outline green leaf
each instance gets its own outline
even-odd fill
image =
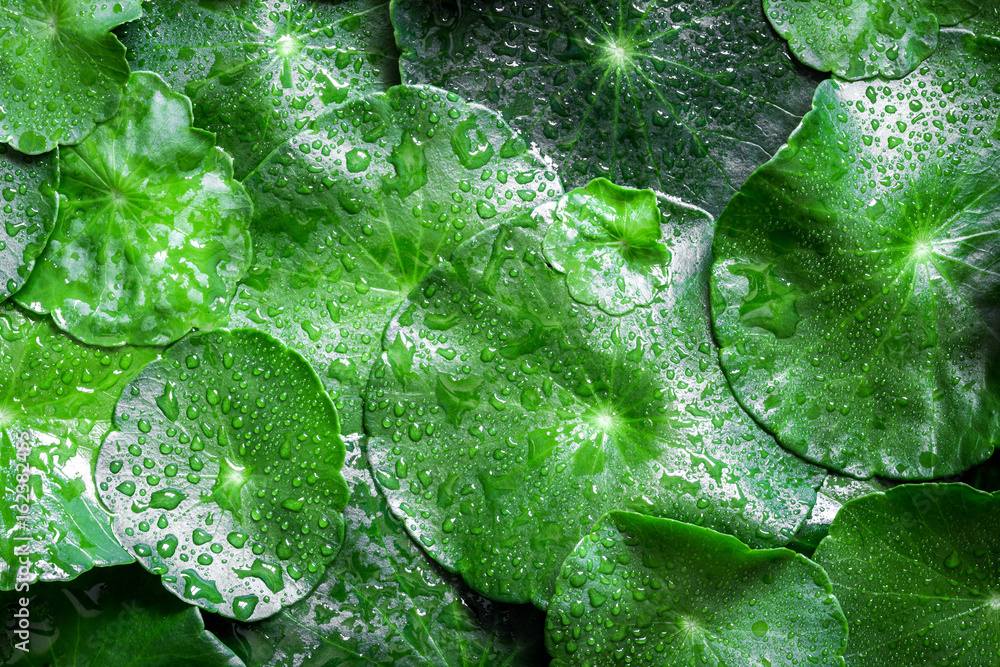
[[[980,10],[981,0],[856,0],[850,3],[837,0],[764,0],[765,12],[777,32],[789,41],[790,48],[801,61],[809,66],[853,80],[878,76],[891,79],[906,76],[936,50],[939,25],[953,25],[976,14]]]
[[[113,532],[148,570],[163,576],[164,585],[179,597],[211,611],[242,620],[262,619],[307,595],[322,577],[326,566],[334,559],[344,538],[343,512],[349,493],[340,471],[345,454],[336,411],[309,365],[300,355],[258,331],[195,333],[170,347],[126,388],[115,410],[115,427],[102,444],[95,471],[99,495],[114,516]]]
[[[831,524],[842,507],[850,501],[863,496],[885,491],[888,487],[885,482],[877,478],[866,480],[860,480],[830,472],[817,492],[817,500],[809,515],[800,527],[789,546],[810,556],[828,532]]]
[[[670,260],[670,253],[661,242],[661,218],[655,193],[650,190],[639,191],[621,188],[603,179],[596,179],[581,191],[573,191],[557,209],[544,239],[545,257],[557,271],[567,274],[567,286],[573,298],[587,305],[596,305],[612,316],[629,312],[636,306],[647,306],[659,290],[667,284],[667,266]]]
[[[58,163],[53,155],[37,158],[21,154],[0,144],[0,254],[0,304],[23,286],[29,275],[36,259],[42,251],[53,228],[56,215],[56,197],[55,190],[58,177]]]
[[[922,479],[957,473],[987,458],[999,440],[1000,412],[997,353],[1000,349],[1000,165],[995,158],[997,114],[990,97],[1000,90],[1000,42],[946,29],[937,54],[911,76],[897,81],[824,82],[817,91],[814,108],[783,150],[750,179],[719,219],[715,244],[713,308],[724,368],[740,402],[787,447],[810,460],[854,476]]]
[[[996,664],[1000,626],[1000,496],[983,493],[962,484],[901,485],[881,494],[867,496],[846,504],[832,524],[829,533],[813,556],[827,571],[852,629],[846,659],[849,667],[895,667],[899,665],[947,664],[956,667],[977,667]]]
[[[305,354],[338,404],[348,433],[361,431],[361,392],[379,348],[379,338],[392,313],[429,269],[450,255],[454,247],[488,225],[531,209],[533,204],[563,192],[555,174],[491,111],[436,89],[403,86],[337,107],[278,150],[246,181],[260,209],[253,229],[255,261],[232,304],[233,324],[263,329]]]
[[[369,455],[378,482],[409,531],[447,569],[461,573],[473,589],[495,599],[546,605],[560,562],[603,514],[612,509],[633,509],[714,527],[757,545],[785,544],[812,507],[821,471],[786,452],[739,408],[725,383],[710,336],[706,284],[713,221],[707,213],[671,199],[660,198],[662,242],[670,256],[669,283],[650,305],[616,317],[571,299],[563,275],[545,264],[544,243],[556,210],[571,211],[570,203],[593,197],[584,210],[612,204],[619,193],[599,184],[590,190],[575,190],[555,205],[544,205],[518,226],[502,225],[478,235],[456,250],[450,262],[430,272],[386,328],[384,345],[400,341],[412,350],[411,375],[402,383],[389,355],[373,369],[366,397],[365,428],[371,436]],[[590,275],[595,282],[614,279],[611,273]]]
[[[789,667],[807,664],[842,667],[848,627],[823,569],[788,549],[751,550],[735,538],[696,526],[627,512],[611,512],[585,537],[562,566],[547,616],[547,645],[553,658],[552,667],[619,664],[620,656],[628,655],[628,665],[658,667],[754,665]]]
[[[670,0],[606,3],[572,0],[562,2],[483,0],[435,2],[399,0],[391,5],[404,83],[427,83],[447,88],[502,111],[506,120],[555,159],[566,184],[578,186],[599,175],[632,187],[648,187],[682,197],[717,214],[752,171],[775,153],[806,111],[817,79],[796,63],[767,23],[759,0],[697,0],[681,3]]]
[[[95,124],[110,118],[118,109],[129,74],[124,47],[110,31],[117,26],[142,16],[141,0],[119,0],[99,3],[80,0],[8,0],[0,10],[0,98],[0,140],[25,153],[36,154],[50,151],[59,144],[77,144],[94,129]]]
[[[27,317],[12,307],[0,306],[0,394],[0,473],[4,497],[0,507],[0,590],[12,590],[16,584],[71,579],[93,567],[131,562],[134,558],[122,549],[111,530],[111,517],[98,500],[91,471],[99,443],[111,426],[114,404],[124,386],[150,361],[158,356],[157,351],[146,348],[99,349],[81,345],[45,321]],[[20,561],[25,548],[31,549],[26,561]],[[27,567],[18,575],[20,565]]]
[[[235,626],[231,642],[250,667],[309,664],[360,667],[375,664],[408,667],[421,665],[521,667],[549,664],[543,643],[543,619],[537,610],[492,603],[471,593],[457,578],[442,571],[407,535],[403,526],[393,517],[370,475],[360,435],[346,439],[347,455],[344,471],[351,489],[351,499],[345,514],[347,526],[345,545],[336,559],[328,568],[328,576],[309,597],[269,619],[249,626]]]
[[[320,115],[329,104],[357,95],[388,87],[396,76],[396,52],[386,0],[344,0],[333,2],[306,0],[214,0],[206,3],[193,0],[158,0],[147,4],[145,17],[120,31],[133,67],[159,72],[175,89],[184,91],[193,101],[197,126],[216,132],[219,145],[235,156],[235,175],[241,180],[275,148],[300,131],[306,123]]]
[[[23,306],[38,313],[51,313],[58,326],[82,341],[99,345],[159,345],[174,341],[194,327],[208,327],[226,308],[250,258],[250,237],[245,230],[252,213],[252,203],[242,186],[232,178],[232,159],[215,146],[212,134],[192,127],[190,100],[172,92],[156,74],[137,72],[129,81],[119,114],[96,129],[82,144],[61,150],[60,203],[56,227],[27,284],[14,298]]]
[[[10,593],[0,596],[0,606],[5,620],[4,641],[0,646],[0,662],[31,667],[49,667],[53,665],[96,665],[110,667],[242,667],[242,662],[221,642],[206,630],[199,610],[181,602],[164,591],[157,580],[136,566],[109,570],[94,570],[69,583],[46,583],[32,586],[30,593]],[[23,638],[14,633],[21,608],[19,601],[26,594],[31,601],[27,608],[29,622],[28,653],[22,653],[16,646]]]

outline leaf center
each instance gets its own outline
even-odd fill
[[[620,36],[618,38],[606,40],[600,47],[601,53],[601,62],[609,69],[620,69],[624,70],[633,68],[636,51],[631,41],[628,37]]]
[[[285,34],[276,43],[276,51],[279,57],[283,59],[289,59],[294,58],[299,54],[303,47],[303,43],[294,36]]]

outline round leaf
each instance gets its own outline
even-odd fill
[[[804,63],[822,71],[832,72],[850,80],[874,77],[898,78],[909,74],[922,61],[932,54],[937,46],[939,25],[952,25],[979,12],[980,0],[859,0],[851,2],[840,0],[764,0],[766,14],[777,32],[787,39],[794,54]]]
[[[101,439],[110,428],[115,403],[123,388],[148,362],[158,357],[157,351],[146,348],[99,349],[85,346],[64,335],[48,322],[26,317],[13,307],[0,307],[0,378],[0,477],[4,491],[0,511],[0,590],[13,590],[16,584],[71,579],[93,567],[132,562],[132,556],[122,549],[111,530],[111,517],[98,500],[91,471]],[[16,554],[30,547],[26,563]],[[26,564],[26,569],[18,576],[18,568]]]
[[[962,484],[899,485],[883,494],[869,495],[844,505],[813,557],[828,573],[852,629],[846,659],[848,667],[895,667],[899,665],[947,664],[956,667],[980,667],[997,664],[997,643],[1000,636],[1000,496],[983,493]]]
[[[363,441],[358,434],[346,438],[347,452],[344,472],[351,489],[351,499],[345,514],[346,538],[339,556],[328,568],[328,576],[306,599],[253,626],[240,626],[235,638],[247,666],[280,667],[305,664],[365,667],[374,664],[402,667],[488,665],[498,667],[548,666],[543,637],[543,619],[537,610],[493,603],[470,592],[455,576],[443,572],[408,536],[403,526],[392,516],[382,495],[377,491],[362,448]]]
[[[611,512],[585,537],[563,564],[547,614],[547,644],[555,667],[618,665],[623,654],[629,656],[629,665],[664,667],[747,665],[794,667],[805,664],[842,667],[848,626],[825,573],[811,561],[787,549],[751,550],[735,538],[693,525],[626,512]]]
[[[126,388],[115,410],[115,428],[101,446],[95,474],[101,499],[114,515],[113,532],[149,571],[162,575],[165,586],[183,599],[214,612],[244,620],[261,619],[309,594],[336,555],[344,536],[343,510],[349,495],[340,471],[345,453],[335,409],[305,359],[263,333],[243,330],[194,334],[173,345]]]
[[[752,171],[775,153],[806,111],[816,83],[814,75],[793,61],[784,43],[769,27],[759,0],[643,0],[639,2],[604,3],[576,0],[563,2],[483,0],[435,2],[400,0],[391,4],[404,82],[437,84],[500,110],[511,124],[557,161],[563,180],[576,187],[599,175],[629,186],[646,187],[681,196],[716,214]]]
[[[387,0],[352,0],[333,2],[298,0],[223,2],[198,2],[194,0],[159,0],[147,4],[145,17],[121,31],[131,65],[160,73],[175,89],[184,91],[193,102],[197,126],[216,132],[218,144],[235,157],[235,175],[241,180],[276,147],[301,130],[306,121],[316,118],[330,103],[343,101],[349,96],[386,88],[395,76],[395,50]]]
[[[907,79],[888,82],[824,82],[817,91],[815,107],[781,153],[754,175],[721,215],[716,232],[712,303],[723,364],[738,398],[786,447],[815,462],[858,477],[928,478],[953,474],[984,460],[993,450],[1000,433],[1000,407],[998,378],[1000,342],[1000,165],[995,158],[997,112],[990,95],[1000,86],[1000,42],[948,29],[937,54]]]
[[[206,630],[200,611],[179,601],[164,591],[157,580],[136,566],[108,570],[95,570],[70,583],[49,583],[32,586],[28,608],[29,637],[26,641],[27,652],[23,653],[15,646],[23,640],[13,632],[18,626],[19,600],[25,593],[13,593],[0,596],[0,609],[5,620],[4,641],[0,646],[0,662],[31,667],[51,667],[55,665],[96,665],[110,667],[242,667],[240,660],[221,642]]]
[[[242,186],[232,178],[232,159],[215,147],[212,134],[193,128],[190,101],[172,92],[157,75],[139,72],[130,79],[119,114],[97,128],[82,144],[61,150],[60,204],[55,230],[29,281],[16,297],[20,304],[36,312],[50,313],[59,326],[83,342],[101,345],[160,345],[176,340],[192,328],[209,326],[225,310],[249,259],[250,240],[245,228],[252,214],[252,203]]]
[[[336,108],[274,153],[246,182],[258,201],[259,214],[253,230],[255,260],[233,303],[232,319],[237,325],[262,328],[304,354],[317,370],[340,409],[348,432],[360,431],[362,389],[379,350],[379,338],[392,313],[429,269],[450,255],[455,246],[488,225],[528,210],[537,202],[562,193],[558,179],[493,112],[436,89],[401,86]]]
[[[28,157],[0,144],[0,303],[24,285],[37,257],[42,251],[53,228],[56,215],[56,200],[55,189],[58,178],[58,166],[54,156]]]
[[[725,384],[710,337],[705,284],[713,219],[702,211],[666,198],[660,200],[662,243],[670,252],[669,284],[650,305],[616,317],[572,300],[562,275],[546,264],[542,249],[555,207],[544,205],[520,226],[502,225],[482,233],[456,250],[450,262],[430,272],[385,330],[383,361],[373,369],[366,400],[365,421],[371,464],[394,512],[434,558],[489,598],[546,605],[561,560],[609,509],[634,509],[711,526],[759,545],[785,544],[813,505],[821,471],[784,451],[740,409]],[[574,198],[593,195],[578,189],[558,203],[563,211]]]
[[[58,144],[75,144],[91,132],[96,124],[112,116],[118,108],[129,73],[124,47],[109,30],[142,15],[141,0],[117,0],[113,2],[22,0],[7,0],[0,10],[0,104],[0,140],[25,153],[37,154],[52,150]]]

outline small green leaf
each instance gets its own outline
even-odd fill
[[[226,2],[198,2],[194,0],[158,0],[147,4],[145,17],[120,31],[132,66],[155,71],[193,100],[196,125],[216,133],[218,144],[235,157],[235,176],[242,181],[272,150],[294,135],[330,105],[358,95],[387,88],[394,77],[396,51],[386,0],[343,0],[336,2],[297,0]]]
[[[843,507],[814,555],[815,561],[826,569],[852,629],[846,657],[848,667],[895,667],[899,665],[947,664],[956,667],[979,667],[996,664],[1000,621],[1000,495],[979,492],[963,484],[903,485],[852,501]]]
[[[0,380],[0,474],[4,496],[0,508],[0,590],[13,590],[17,582],[68,580],[93,567],[132,562],[132,556],[122,549],[111,530],[111,517],[99,502],[91,472],[100,442],[110,428],[115,402],[123,387],[159,352],[148,348],[98,349],[79,344],[45,321],[27,317],[14,308],[4,305],[0,310]],[[16,576],[22,560],[15,553],[30,548],[25,576]]]
[[[906,76],[937,48],[939,25],[953,25],[976,14],[980,10],[981,0],[856,0],[850,3],[839,0],[764,0],[765,12],[777,32],[788,40],[793,53],[806,65],[853,80],[877,76],[890,79]]]
[[[7,0],[0,9],[0,124],[0,140],[25,153],[37,154],[49,151],[59,144],[76,144],[91,132],[96,124],[110,118],[118,109],[129,74],[124,47],[110,31],[117,26],[142,16],[141,0],[117,0],[113,2],[87,2],[83,0]]]
[[[337,554],[344,536],[343,511],[349,494],[340,471],[345,453],[336,412],[306,360],[262,332],[241,331],[194,334],[171,346],[126,388],[115,410],[115,428],[101,446],[95,473],[99,495],[114,516],[113,530],[120,541],[148,570],[163,576],[164,585],[178,596],[206,609],[245,621],[263,618],[309,594]],[[172,394],[178,408],[165,410],[156,398]]]
[[[232,178],[232,159],[215,147],[213,135],[192,127],[191,107],[188,99],[172,92],[156,74],[136,72],[130,80],[118,115],[99,126],[82,144],[61,150],[60,206],[55,230],[26,285],[15,297],[20,304],[38,313],[51,313],[58,326],[84,342],[108,346],[124,344],[159,345],[177,340],[193,327],[206,327],[224,312],[250,257],[250,240],[245,228],[251,217],[252,203],[242,186]]]
[[[57,204],[55,190],[58,177],[58,162],[54,155],[37,158],[26,156],[0,144],[0,304],[23,286],[29,275],[36,259],[42,252],[54,226]]]
[[[27,608],[21,607],[19,600],[25,593],[0,594],[0,605],[5,623],[0,652],[0,662],[28,667],[50,667],[54,665],[89,665],[111,667],[244,667],[236,655],[205,628],[200,611],[167,594],[156,579],[137,566],[93,570],[71,582],[32,585]],[[27,609],[28,633],[24,653],[16,646],[24,639],[15,633],[20,609]]]
[[[612,512],[595,526],[563,563],[547,616],[547,646],[553,658],[552,667],[617,664],[616,656],[628,655],[630,665],[656,667],[763,665],[782,667],[808,665],[843,667],[848,625],[822,568],[788,549],[751,550],[735,538],[693,525],[626,512]]]
[[[260,208],[253,230],[255,260],[232,305],[233,323],[265,330],[306,355],[337,402],[347,432],[361,431],[361,392],[378,351],[381,334],[395,309],[432,266],[449,257],[454,247],[488,225],[529,210],[563,191],[558,180],[494,112],[437,89],[402,86],[336,107],[272,154],[246,181]],[[405,359],[405,343],[401,343],[398,359]]]
[[[438,85],[501,111],[512,126],[554,159],[565,183],[578,187],[599,176],[633,187],[647,187],[681,197],[717,214],[750,174],[777,151],[806,111],[817,80],[813,73],[795,63],[781,39],[770,29],[759,0],[697,0],[681,3],[671,0],[643,0],[639,2],[593,2],[585,0],[507,2],[503,0],[396,0],[391,9],[398,44],[403,82]]]
[[[825,82],[818,88],[813,109],[779,155],[755,173],[720,217],[715,235],[712,304],[723,367],[740,402],[789,449],[812,461],[853,476],[923,479],[955,474],[987,459],[1000,439],[1000,163],[995,159],[998,116],[993,98],[1000,87],[1000,40],[977,37],[963,30],[942,30],[938,52],[908,78],[893,81]]]
[[[615,316],[571,298],[564,275],[548,265],[544,254],[553,229],[566,238],[555,216],[584,197],[595,197],[590,207],[643,200],[647,194],[597,185],[591,195],[576,191],[538,208],[534,216],[486,230],[456,249],[450,262],[433,269],[400,307],[383,338],[388,353],[396,340],[407,340],[412,354],[399,369],[399,354],[387,355],[373,369],[366,396],[365,430],[372,437],[367,448],[375,476],[391,506],[417,541],[442,565],[461,574],[474,590],[498,600],[546,605],[561,561],[604,513],[613,509],[632,509],[706,525],[760,546],[787,543],[811,508],[823,473],[785,451],[741,410],[724,381],[709,330],[706,283],[713,221],[705,212],[665,197],[659,200],[660,233],[655,235],[669,261],[662,274],[670,279],[649,304]]]

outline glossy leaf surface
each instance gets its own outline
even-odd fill
[[[942,32],[938,52],[907,79],[888,82],[824,82],[817,92],[815,107],[780,154],[752,177],[719,219],[715,244],[713,311],[725,369],[738,398],[787,447],[813,461],[850,475],[921,479],[954,474],[988,458],[998,440],[1000,413],[997,353],[1000,349],[1000,163],[995,159],[997,111],[990,98],[1000,87],[1000,42],[949,29]]]
[[[359,436],[347,437],[347,458],[344,471],[351,489],[351,499],[346,511],[346,541],[336,560],[328,568],[328,577],[307,598],[267,620],[237,629],[230,641],[249,667],[309,664],[360,667],[375,664],[408,667],[433,665],[441,667],[451,666],[540,667],[549,664],[543,641],[543,616],[536,610],[493,603],[470,592],[457,578],[442,571],[407,535],[402,524],[392,516],[371,475]]]
[[[596,3],[585,0],[506,2],[498,0],[447,1],[399,0],[392,8],[404,83],[429,83],[453,90],[501,111],[514,127],[556,160],[565,183],[577,187],[600,175],[623,185],[651,188],[682,197],[717,214],[750,173],[774,154],[807,110],[817,80],[793,61],[783,41],[770,29],[759,0],[642,0],[638,2]]]
[[[262,0],[198,2],[194,0],[159,0],[147,4],[145,17],[120,31],[133,67],[159,72],[175,90],[182,91],[193,100],[196,125],[216,133],[218,144],[235,157],[235,176],[243,180],[272,150],[303,129],[306,123],[320,115],[329,104],[342,102],[349,96],[385,89],[397,77],[394,45],[387,0]]]
[[[23,594],[7,593],[0,596],[0,607],[4,620],[4,641],[0,646],[0,662],[31,667],[50,667],[54,665],[96,665],[110,667],[242,667],[242,662],[221,642],[206,630],[199,610],[182,602],[163,590],[156,578],[135,566],[94,570],[71,582],[45,583],[31,587],[31,604],[27,607],[30,623],[29,652],[25,654],[15,648],[15,644],[22,640],[11,632],[21,607],[18,600]]]
[[[535,202],[561,194],[560,182],[495,113],[440,90],[404,86],[338,107],[278,150],[246,181],[260,210],[253,230],[255,261],[233,302],[233,323],[263,329],[303,353],[320,375],[343,415],[346,433],[361,431],[361,392],[379,348],[380,335],[395,309],[432,266],[449,256],[454,247],[488,225],[531,209]]]
[[[457,249],[450,263],[431,271],[385,330],[383,361],[373,369],[366,397],[365,428],[370,435],[369,456],[379,484],[415,539],[449,570],[458,571],[475,590],[495,599],[546,605],[560,562],[607,510],[625,508],[676,518],[733,533],[756,545],[785,544],[811,508],[822,477],[818,469],[785,452],[739,408],[725,384],[708,329],[705,283],[713,219],[701,210],[665,198],[660,200],[662,243],[670,253],[669,282],[650,305],[617,317],[571,299],[564,275],[546,265],[543,247],[555,205],[542,205],[534,218],[488,230]],[[587,192],[577,189],[558,203],[559,208]],[[616,278],[610,273],[590,276],[595,283]]]
[[[0,11],[0,140],[25,153],[38,154],[52,150],[59,144],[76,144],[91,132],[95,125],[116,113],[129,75],[124,48],[110,30],[142,15],[141,0],[116,0],[112,2],[95,2],[91,0],[6,0]]]
[[[751,550],[735,538],[689,524],[627,512],[612,512],[595,526],[563,563],[547,616],[547,643],[555,667],[617,665],[624,654],[631,665],[665,667],[751,665],[786,667],[805,665],[842,666],[848,626],[825,573],[811,561],[787,549]]]
[[[17,302],[35,312],[50,313],[59,326],[83,342],[107,346],[124,344],[157,345],[173,342],[194,327],[208,326],[225,310],[249,259],[250,241],[246,228],[252,213],[252,203],[242,186],[232,178],[232,159],[214,146],[213,135],[193,127],[190,100],[173,92],[154,74],[138,72],[130,80],[118,115],[101,125],[83,143],[60,151],[60,201],[56,227],[26,286],[16,295]]]
[[[1000,497],[980,492],[962,484],[902,485],[846,504],[813,557],[828,573],[852,629],[846,657],[848,667],[894,667],[898,665],[948,664],[957,667],[978,667],[998,664],[997,649],[1000,633]]]
[[[43,250],[54,225],[56,214],[56,197],[55,190],[58,178],[58,167],[54,156],[29,157],[0,144],[0,303],[24,285],[37,257]]]
[[[807,65],[852,80],[878,76],[889,79],[903,77],[915,69],[918,64],[932,54],[937,46],[939,26],[952,25],[979,12],[981,0],[764,0],[765,12],[777,32],[787,39],[794,54]]]
[[[20,560],[16,553],[29,546],[31,553],[23,583],[71,579],[93,567],[132,562],[132,556],[123,550],[111,530],[111,517],[98,501],[92,471],[100,441],[110,428],[115,403],[125,385],[158,355],[156,350],[141,348],[98,349],[79,344],[46,321],[28,317],[10,306],[0,307],[0,411],[0,475],[4,498],[0,508],[0,590],[13,590]]]
[[[150,364],[125,390],[115,409],[115,428],[101,446],[95,473],[100,498],[115,516],[112,528],[120,541],[151,572],[162,575],[166,588],[194,605],[242,620],[259,620],[304,597],[317,584],[340,548],[344,535],[343,511],[349,495],[341,470],[345,454],[336,411],[310,367],[301,356],[259,331],[195,333],[167,349],[162,360]]]

